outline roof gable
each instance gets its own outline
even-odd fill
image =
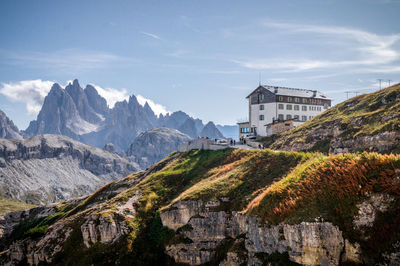
[[[246,99],[250,97],[254,94],[263,92],[263,93],[267,94],[271,94],[271,91],[270,91],[263,86],[261,85],[259,85],[256,89],[247,96]]]

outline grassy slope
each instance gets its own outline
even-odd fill
[[[25,210],[36,207],[35,205],[29,204],[22,202],[13,201],[7,200],[1,200],[0,198],[0,215],[3,215],[9,212]]]
[[[294,142],[303,143],[309,141],[308,136],[312,138],[313,134],[308,134],[314,130],[323,129],[332,123],[336,123],[338,128],[343,131],[339,137],[345,140],[365,135],[373,135],[387,131],[400,131],[400,100],[400,84],[398,84],[374,93],[361,95],[350,99],[335,106],[313,119],[308,121],[296,128],[265,140],[267,146],[278,150],[283,145],[289,145]],[[326,152],[327,145],[322,145],[322,147],[317,147],[313,150],[318,150]],[[332,136],[326,136],[325,140],[331,141]],[[399,145],[397,145],[397,150],[400,151]],[[324,139],[324,136],[317,136]]]
[[[166,265],[172,263],[163,251],[164,246],[171,241],[176,241],[172,231],[162,227],[158,212],[179,200],[193,199],[212,200],[224,197],[230,197],[230,205],[224,206],[225,210],[240,210],[259,217],[264,221],[274,224],[282,222],[289,223],[297,223],[303,221],[313,221],[318,217],[338,225],[350,241],[360,241],[359,232],[352,227],[352,220],[357,210],[355,205],[366,199],[372,193],[384,193],[392,195],[396,199],[387,213],[379,214],[375,226],[368,231],[371,240],[362,242],[363,248],[368,251],[375,244],[374,254],[388,248],[393,241],[400,239],[398,234],[388,233],[400,231],[399,207],[400,189],[396,169],[400,169],[400,156],[370,153],[327,156],[317,153],[276,152],[268,150],[236,150],[229,149],[217,151],[194,151],[173,155],[151,168],[147,172],[131,175],[120,181],[111,183],[103,187],[76,206],[63,206],[63,210],[57,216],[35,225],[49,226],[56,221],[68,220],[68,224],[74,224],[75,231],[64,245],[64,251],[58,255],[54,263],[63,264],[102,264],[117,262],[122,264],[134,261],[138,265],[161,264]],[[125,219],[131,227],[130,235],[111,245],[97,244],[88,249],[83,247],[81,238],[80,225],[89,212],[93,210],[111,219]],[[137,208],[137,217],[132,220],[115,214],[117,205],[124,203],[137,192],[142,193]],[[117,189],[124,189],[121,193],[115,193]],[[29,232],[33,228],[24,228]]]

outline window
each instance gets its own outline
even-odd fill
[[[302,111],[307,111],[307,106],[302,106]]]
[[[317,107],[317,110],[320,111],[321,111],[321,107]]]
[[[286,117],[287,121],[288,120],[292,119],[292,117],[289,113]]]
[[[298,103],[300,102],[300,99],[297,97],[295,97],[294,100],[297,104]]]
[[[283,110],[284,109],[284,105],[282,104],[278,104],[278,109],[279,109]]]
[[[264,94],[259,94],[258,97],[259,101],[263,101],[264,99]]]
[[[259,110],[264,110],[264,105],[260,105],[259,108]]]
[[[292,102],[292,97],[287,97],[287,101],[290,102]]]
[[[305,98],[303,98],[302,101],[303,103],[307,103],[307,99]]]
[[[246,128],[241,128],[241,133],[249,133],[249,131],[250,131],[248,127],[244,127]]]
[[[312,111],[313,110],[313,106],[309,106],[309,111]]]
[[[279,96],[278,99],[279,101],[283,101],[283,97],[281,96]]]
[[[309,116],[309,120],[311,120],[313,117],[314,116]]]
[[[324,104],[324,109],[328,109],[328,104]]]
[[[295,111],[299,111],[299,105],[294,105],[294,109]]]
[[[260,115],[259,118],[259,120],[264,120],[264,115]]]
[[[307,116],[302,116],[302,121],[306,121],[307,120]]]
[[[278,116],[278,120],[282,121],[283,119],[284,121],[284,115],[283,114],[279,114]]]
[[[294,120],[299,120],[299,115],[294,115]]]
[[[286,110],[292,110],[292,105],[288,104],[286,106]]]

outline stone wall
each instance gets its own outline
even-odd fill
[[[178,150],[180,152],[184,152],[197,149],[202,150],[219,150],[223,149],[228,148],[228,144],[218,144],[213,141],[215,140],[201,138],[199,139],[195,139],[179,145]]]

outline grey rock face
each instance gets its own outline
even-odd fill
[[[0,110],[0,138],[13,139],[22,139],[22,135],[20,133],[19,129],[14,125],[13,121],[8,118],[4,112]]]
[[[138,163],[142,168],[149,166],[159,161],[172,152],[178,150],[178,146],[182,143],[187,142],[191,138],[177,130],[168,128],[156,128],[151,130],[141,133],[130,146],[126,155],[134,157],[134,161]]]
[[[91,146],[83,144],[61,135],[40,135],[24,140],[0,140],[0,190],[3,197],[20,200],[37,204],[41,204],[83,195],[90,193],[107,182],[121,178],[139,169],[138,165],[113,153]]]
[[[97,113],[95,112],[89,103],[87,96],[87,95],[84,91],[80,86],[78,82],[79,81],[75,79],[72,84],[67,85],[65,88],[65,92],[66,92],[70,95],[73,100],[79,115],[82,119],[91,123],[96,124],[102,121],[102,117]],[[99,99],[94,99],[94,101],[98,100]]]
[[[179,128],[178,130],[187,135],[191,137],[192,138],[196,138],[198,137],[198,133],[194,119],[188,118]]]
[[[210,122],[206,124],[200,133],[201,138],[202,137],[215,138],[219,139],[224,138],[224,137],[220,131],[217,128],[214,123],[210,121]]]
[[[199,265],[209,262],[215,257],[217,248],[225,243],[229,239],[236,239],[235,241],[244,241],[240,256],[237,251],[232,253],[220,265],[237,265],[234,261],[247,261],[249,265],[261,265],[256,256],[257,253],[272,254],[276,252],[281,253],[288,253],[290,260],[303,265],[338,265],[345,250],[350,253],[350,249],[345,247],[345,241],[340,230],[335,226],[328,222],[303,223],[294,225],[282,224],[274,226],[260,223],[258,218],[240,214],[236,212],[212,211],[221,204],[219,200],[207,202],[197,201],[183,201],[175,203],[169,210],[162,211],[160,215],[163,225],[178,232],[185,239],[189,239],[183,243],[172,244],[166,247],[167,254],[174,258],[177,263],[186,263],[192,265]]]
[[[96,112],[100,114],[105,115],[109,112],[109,109],[106,100],[98,94],[97,90],[91,85],[87,85],[85,89],[84,90],[85,93],[89,104],[93,109]]]

